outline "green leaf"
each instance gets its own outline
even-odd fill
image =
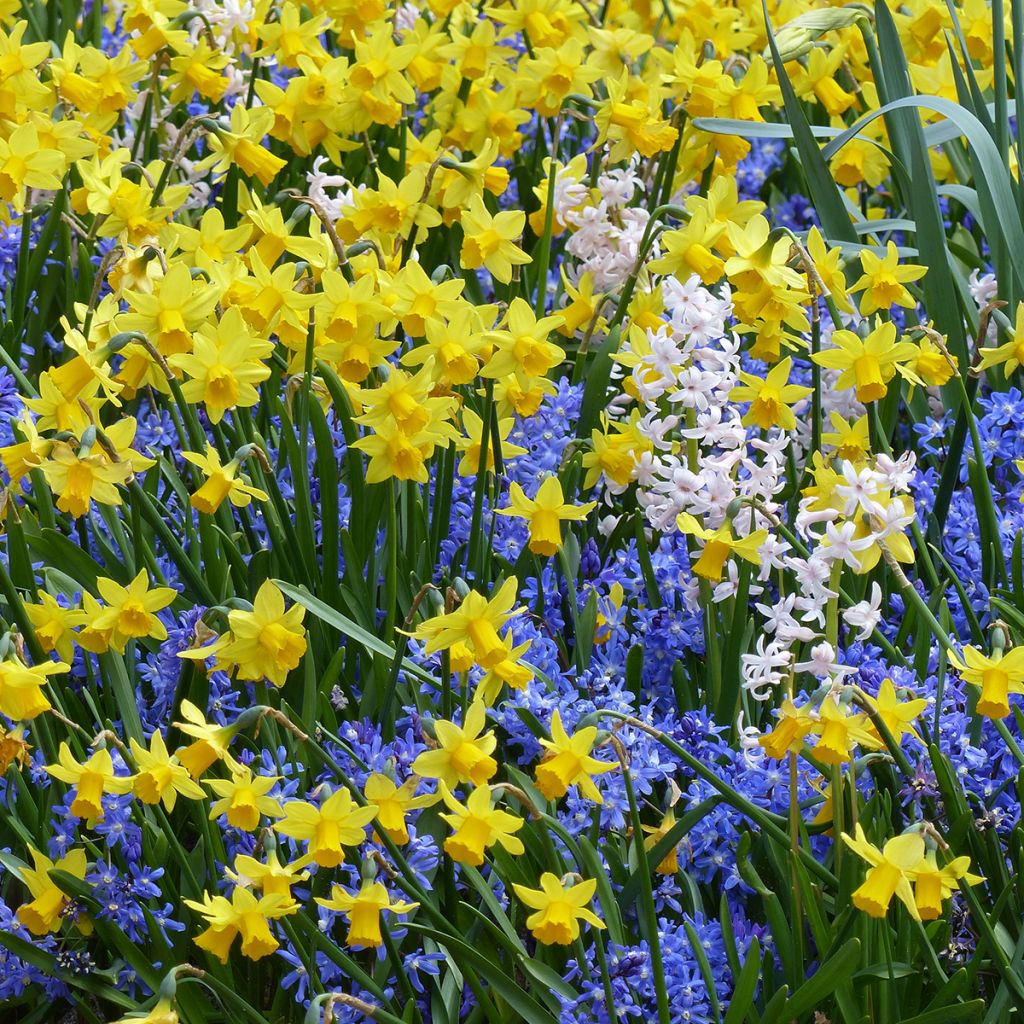
[[[756,936],[751,941],[743,967],[736,981],[723,1024],[742,1024],[753,1006],[754,996],[761,978],[761,960],[760,945]]]
[[[826,236],[831,239],[855,242],[856,236],[838,187],[829,170],[826,160],[816,142],[803,109],[781,60],[768,14],[767,4],[761,0],[770,51],[776,68],[787,119],[792,127],[794,140],[809,191]]]
[[[772,1024],[777,1021],[790,1021],[812,1010],[819,1009],[828,1004],[833,994],[849,982],[860,960],[861,946],[859,938],[851,938],[787,999],[784,1005],[772,1016],[764,1015],[763,1024]],[[853,1020],[847,1024],[857,1024]]]
[[[454,936],[417,922],[409,922],[406,927],[411,931],[430,937],[450,953],[455,962],[461,966],[468,966],[486,980],[492,991],[511,1007],[521,1018],[531,1024],[557,1024],[556,1019],[536,1000],[521,988],[519,984],[500,969],[499,965],[493,962],[471,945]]]
[[[395,648],[359,625],[347,616],[314,597],[303,587],[299,587],[282,580],[273,581],[285,595],[304,607],[322,621],[336,628],[346,636],[356,641],[369,651],[382,655],[390,661],[394,660],[396,656]],[[434,682],[434,677],[420,666],[404,658],[401,663],[403,668],[408,672],[427,682]]]
[[[954,1004],[927,1011],[909,1018],[903,1018],[901,1024],[959,1024],[977,1019],[984,1013],[986,1006],[985,1002],[979,998],[968,1002]]]

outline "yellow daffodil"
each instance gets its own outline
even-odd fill
[[[53,870],[62,870],[79,879],[84,879],[87,867],[86,852],[76,848],[55,862],[30,845],[28,849],[33,861],[33,868],[23,867],[18,869],[18,875],[28,888],[33,900],[20,906],[16,913],[18,921],[34,935],[40,937],[59,930],[62,922],[62,912],[67,903],[67,895],[50,879],[49,872]],[[80,930],[84,921],[80,918],[78,923]]]
[[[823,367],[842,371],[835,385],[839,388],[855,387],[857,399],[865,404],[885,398],[889,383],[898,371],[907,376],[906,366],[917,356],[917,349],[911,342],[897,341],[897,329],[894,323],[886,322],[878,325],[863,339],[850,330],[839,330],[832,333],[833,347],[812,355],[812,359]]]
[[[963,648],[963,660],[950,652],[950,662],[966,683],[982,688],[977,703],[977,713],[991,719],[1002,719],[1010,714],[1008,695],[1024,693],[1024,647],[1016,647],[1004,653],[996,652],[989,657],[975,647],[967,646]]]
[[[389,776],[379,773],[370,773],[363,789],[367,802],[377,807],[376,827],[398,845],[406,845],[410,839],[405,819],[409,812],[433,805],[440,797],[432,793],[415,795],[421,780],[413,774],[399,787]]]
[[[454,861],[475,866],[483,865],[485,850],[496,843],[512,856],[522,854],[525,848],[521,840],[514,835],[526,824],[523,819],[494,807],[492,788],[485,783],[476,786],[463,805],[442,781],[438,787],[446,805],[452,813],[439,815],[453,830],[453,834],[444,841],[444,850]]]
[[[920,920],[911,884],[916,876],[916,869],[924,859],[925,842],[919,833],[908,833],[888,840],[881,850],[867,840],[862,827],[857,824],[854,839],[844,833],[841,838],[855,853],[870,865],[865,881],[853,894],[853,904],[873,917],[884,918],[894,895],[898,897],[915,920]]]
[[[366,827],[376,816],[378,809],[376,805],[358,806],[347,789],[341,788],[329,796],[319,805],[303,801],[288,801],[283,808],[284,816],[272,826],[283,835],[304,841],[308,844],[306,854],[298,863],[303,865],[312,862],[323,867],[335,867],[343,861],[346,847],[358,846],[366,840]]]
[[[798,753],[803,747],[805,737],[810,734],[815,724],[815,720],[810,713],[806,705],[798,708],[791,698],[786,698],[778,710],[778,719],[770,733],[759,738],[759,743],[770,757],[780,761],[789,753]]]
[[[789,431],[796,429],[796,417],[791,407],[811,394],[813,388],[787,383],[792,367],[792,359],[788,356],[772,368],[764,379],[742,371],[738,374],[742,384],[732,389],[730,398],[739,402],[750,402],[750,408],[742,419],[743,425],[753,426],[766,430],[776,427]]]
[[[512,280],[512,267],[530,263],[530,258],[516,243],[522,234],[525,224],[525,213],[513,210],[499,212],[492,217],[487,210],[481,197],[475,195],[461,215],[463,239],[460,257],[461,266],[469,271],[485,267],[498,281],[507,284]]]
[[[466,643],[477,662],[482,668],[489,668],[506,658],[507,650],[498,631],[512,618],[524,612],[525,608],[513,610],[518,584],[517,578],[512,576],[488,599],[476,591],[469,591],[460,607],[449,613],[426,620],[418,626],[413,635],[419,640],[426,640],[425,653],[429,654],[448,649],[457,643]],[[480,721],[482,725],[483,715],[481,710]]]
[[[257,681],[266,679],[278,687],[283,686],[289,672],[298,665],[307,649],[303,620],[306,610],[297,603],[286,610],[282,591],[270,580],[265,580],[258,590],[251,611],[233,608],[228,614],[229,632],[208,646],[184,652],[182,656],[200,659],[213,655],[219,668],[235,670],[239,679]]]
[[[258,898],[243,887],[235,886],[230,899],[219,895],[211,897],[204,892],[202,903],[187,899],[183,903],[203,916],[208,925],[207,929],[195,939],[195,944],[213,955],[224,965],[228,962],[231,947],[237,937],[241,938],[241,951],[244,956],[255,961],[272,954],[280,945],[270,929],[268,921],[294,912],[296,905],[280,894],[267,895]]]
[[[690,513],[680,513],[676,523],[682,533],[694,536],[705,542],[699,559],[693,565],[693,572],[713,582],[721,580],[725,565],[730,556],[735,555],[755,565],[760,565],[759,549],[768,537],[767,530],[758,530],[744,537],[736,537],[729,522],[725,522],[715,530],[706,529]]]
[[[75,760],[66,743],[61,742],[58,752],[58,764],[45,766],[47,773],[68,785],[75,786],[75,796],[70,806],[70,813],[91,822],[103,819],[105,813],[100,799],[105,793],[124,794],[131,791],[133,783],[132,777],[116,775],[111,754],[106,748],[97,749],[85,762],[80,764]]]
[[[516,481],[510,485],[510,507],[496,510],[497,514],[524,519],[529,523],[529,549],[536,554],[548,557],[555,554],[562,545],[561,523],[568,521],[582,521],[596,506],[596,502],[589,502],[582,505],[572,505],[565,502],[560,481],[557,476],[547,476],[539,487],[534,498],[528,498],[520,485]]]
[[[922,698],[911,699],[902,701],[898,698],[892,678],[886,678],[881,684],[877,698],[867,697],[871,707],[878,715],[894,740],[899,743],[903,735],[911,735],[921,743],[921,738],[912,723],[924,710],[928,704],[927,700]]]
[[[583,796],[599,804],[604,803],[601,794],[594,784],[593,777],[614,770],[619,765],[598,760],[590,756],[597,736],[597,728],[591,725],[578,730],[570,737],[562,724],[560,711],[556,708],[551,717],[551,740],[542,738],[540,742],[546,752],[535,772],[538,789],[549,799],[557,799],[564,796],[569,786],[576,785]]]
[[[201,471],[207,478],[203,486],[191,496],[190,503],[197,511],[209,515],[214,514],[226,498],[235,507],[247,507],[253,499],[264,503],[269,499],[266,492],[251,485],[245,477],[239,476],[240,460],[236,458],[223,465],[216,449],[211,445],[207,445],[205,453],[182,452],[182,457]]]
[[[223,814],[231,826],[247,831],[254,831],[258,826],[262,817],[279,818],[284,814],[281,804],[267,793],[280,781],[280,777],[255,774],[247,766],[233,772],[230,779],[206,779],[206,783],[220,799],[210,804],[209,819],[214,820]]]
[[[942,913],[942,905],[959,886],[961,880],[972,886],[984,881],[983,877],[969,872],[970,857],[966,856],[957,857],[942,867],[937,866],[935,851],[928,851],[922,861],[915,866],[914,897],[919,916],[924,922],[938,919]]]
[[[860,255],[863,274],[851,287],[852,292],[862,291],[859,308],[862,315],[867,316],[878,310],[886,312],[894,305],[912,309],[916,301],[904,285],[924,277],[928,267],[915,264],[900,264],[898,251],[894,242],[888,241],[885,257],[880,257],[869,249],[862,249]]]
[[[167,630],[155,613],[170,605],[177,596],[177,591],[168,587],[149,587],[149,573],[143,567],[126,588],[105,577],[97,578],[97,588],[107,605],[91,623],[94,629],[110,631],[110,646],[122,653],[128,641],[145,637],[163,640],[167,638]]]
[[[587,906],[596,891],[596,880],[592,879],[568,885],[556,875],[546,871],[540,878],[541,889],[535,890],[514,883],[513,888],[518,898],[535,912],[526,918],[526,924],[538,941],[547,944],[569,945],[580,935],[580,921],[585,921],[594,928],[603,929],[605,924]]]
[[[1020,302],[1017,307],[1014,325],[1009,341],[995,347],[984,347],[979,350],[981,357],[979,368],[985,370],[998,366],[1002,366],[1004,375],[1007,380],[1018,367],[1024,364],[1024,302]]]
[[[486,721],[486,709],[481,701],[475,701],[468,709],[462,726],[440,718],[433,723],[438,745],[436,749],[426,751],[418,755],[412,766],[413,771],[424,778],[437,779],[453,790],[461,783],[471,783],[477,787],[485,783],[497,772],[497,763],[491,755],[496,747],[497,739],[493,731],[483,732]]]
[[[132,737],[129,741],[129,746],[137,767],[137,772],[133,778],[132,789],[142,803],[155,804],[161,801],[168,812],[173,811],[178,795],[194,800],[205,799],[206,794],[191,778],[188,771],[175,755],[169,755],[163,736],[156,730],[151,736],[148,750]]]
[[[417,908],[420,904],[401,901],[392,902],[386,887],[378,881],[364,880],[358,892],[350,893],[337,884],[332,887],[330,899],[316,897],[316,902],[327,909],[341,912],[350,921],[346,944],[358,948],[377,948],[383,941],[380,925],[380,915],[384,912],[406,914]]]

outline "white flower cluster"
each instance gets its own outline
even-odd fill
[[[672,531],[682,512],[693,516],[706,534],[726,525],[733,542],[764,530],[748,591],[760,620],[754,649],[742,656],[743,686],[753,700],[771,699],[794,673],[804,673],[826,684],[838,685],[854,670],[841,663],[827,629],[829,605],[839,600],[836,581],[842,565],[857,570],[910,548],[905,534],[915,518],[909,491],[916,469],[912,453],[895,460],[880,455],[854,465],[839,458],[834,444],[824,446],[830,468],[819,469],[818,488],[800,499],[795,516],[781,495],[788,484],[805,476],[811,444],[809,398],[794,407],[798,427],[791,431],[743,425],[744,406],[732,394],[741,381],[741,342],[730,328],[732,308],[727,285],[709,291],[695,276],[685,281],[670,277],[660,280],[659,325],[654,328],[630,328],[615,357],[619,390],[606,409],[610,437],[617,427],[632,434],[633,471],[628,481],[605,472],[601,482],[606,503],[632,485],[651,531]],[[583,185],[560,176],[555,187],[555,214],[576,229],[567,246],[577,263],[571,276],[594,275],[596,292],[616,287],[635,270],[636,248],[646,213],[622,208],[640,184],[629,169],[599,178],[600,198],[592,201]],[[865,411],[851,389],[837,390],[833,371],[822,371],[821,413],[825,431],[861,421]],[[876,583],[865,599],[840,610],[851,639],[867,639],[881,618],[881,591]],[[726,558],[721,580],[709,582],[711,599],[718,603],[738,594],[741,559]],[[701,605],[700,582],[694,574],[681,581],[688,606],[695,610]],[[711,540],[695,537],[694,554]],[[786,579],[782,594],[770,584]],[[816,492],[823,486],[832,488],[824,498]]]
[[[637,174],[635,161],[625,168],[610,169],[599,175],[596,183],[600,198],[596,206],[590,202],[590,192],[586,184],[574,177],[569,168],[561,167],[555,175],[553,209],[557,221],[574,229],[567,243],[567,251],[577,262],[575,276],[592,275],[596,292],[607,292],[620,288],[635,271],[642,240],[648,226],[649,214],[645,208],[629,207],[637,189],[644,186]]]

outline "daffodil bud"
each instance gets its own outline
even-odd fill
[[[172,1001],[176,996],[177,982],[177,974],[180,968],[180,965],[171,969],[165,976],[159,987],[158,994],[160,1000]]]
[[[997,620],[991,627],[990,640],[993,654],[999,653],[1000,655],[1010,646],[1010,642],[1007,628],[1005,623],[1001,620]]]
[[[864,10],[851,7],[844,7],[810,11],[792,20],[782,27],[775,35],[775,42],[782,62],[786,63],[807,55],[814,47],[818,39],[828,32],[848,27],[865,16]],[[764,58],[769,64],[773,63],[773,56],[769,47],[765,49]]]

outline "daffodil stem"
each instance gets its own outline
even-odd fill
[[[627,713],[605,708],[601,713],[639,729],[659,742],[669,750],[692,771],[715,789],[727,803],[751,820],[771,839],[785,848],[790,846],[790,839],[785,830],[776,823],[774,817],[786,825],[786,819],[773,815],[756,805],[720,779],[716,773],[669,736],[660,730]],[[801,847],[798,852],[801,860],[814,875],[831,887],[837,884],[837,877]]]
[[[485,399],[481,419],[480,454],[474,493],[473,515],[469,535],[470,539],[467,554],[467,570],[473,574],[473,581],[478,590],[483,588],[483,534],[482,523],[483,507],[490,457],[491,441],[490,437],[491,413],[493,402],[493,381],[488,379],[485,384]]]
[[[834,866],[837,876],[841,873],[843,850],[843,844],[841,836],[845,830],[845,812],[843,774],[839,765],[832,765],[831,772],[832,806],[833,816],[833,850]]]
[[[547,280],[554,221],[554,200],[557,175],[556,170],[562,122],[561,115],[552,124],[552,145],[549,157],[547,192],[546,200],[544,230],[538,244],[535,304],[536,317],[544,317],[546,306]],[[538,117],[538,139],[543,136],[543,120]]]
[[[671,1024],[672,1017],[664,972],[656,908],[654,902],[650,862],[643,845],[643,831],[641,818],[625,749],[621,741],[613,737],[612,745],[620,761],[630,813],[634,842],[637,852],[637,869],[640,886],[641,916],[645,922],[658,1010],[659,1024]]]
[[[833,650],[837,649],[838,641],[839,623],[840,585],[841,581],[843,562],[838,559],[833,562],[829,583],[829,589],[837,594],[829,599],[826,614],[826,640],[832,646]]]
[[[994,542],[995,549],[992,553],[995,563],[993,570],[995,580],[1006,583],[1006,560],[1002,548],[998,525],[999,519],[991,482],[984,458],[984,450],[972,404],[962,375],[959,369],[953,375],[959,391],[966,417],[977,467],[977,476],[985,482],[980,497],[979,520],[985,520],[978,525],[987,525],[988,529],[983,531],[983,540],[985,532],[990,535],[989,539]]]
[[[954,644],[947,632],[940,624],[925,601],[910,582],[896,560],[883,541],[880,546],[884,560],[896,579],[898,588],[905,601],[909,600],[928,625],[936,639],[948,650],[953,650]]]
[[[387,500],[387,526],[386,543],[387,559],[385,569],[386,610],[385,635],[390,642],[394,637],[394,630],[397,619],[398,600],[397,596],[398,582],[398,531],[397,514],[398,494],[395,478],[388,479],[389,494]]]

